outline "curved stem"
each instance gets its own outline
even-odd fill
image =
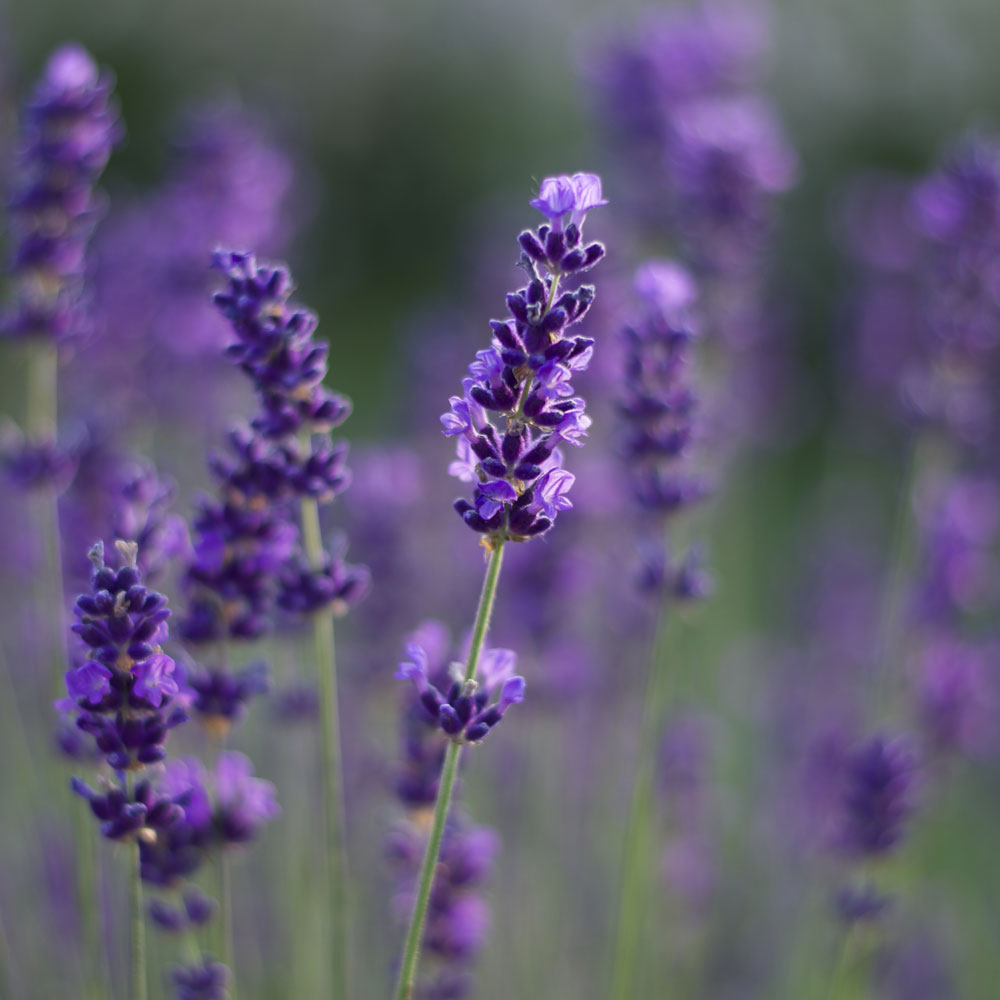
[[[327,907],[329,915],[331,996],[344,1000],[348,997],[346,877],[347,869],[345,853],[342,760],[333,617],[331,611],[320,611],[313,618],[315,661],[320,708],[326,848],[327,884]],[[302,532],[306,557],[313,568],[322,566],[325,555],[320,528],[318,504],[314,499],[304,498],[301,503]]]
[[[430,834],[418,877],[417,895],[405,940],[398,981],[394,995],[395,1000],[413,1000],[421,941],[433,882],[457,774],[462,745],[452,740],[446,750]],[[466,681],[474,678],[479,658],[492,613],[503,556],[504,541],[500,540],[492,551],[479,600],[464,677]]]
[[[644,885],[656,746],[656,738],[666,695],[668,672],[663,653],[667,622],[666,608],[661,606],[654,637],[638,738],[637,758],[631,802],[626,824],[612,985],[610,994],[611,1000],[631,1000],[635,995],[634,988],[645,900]]]

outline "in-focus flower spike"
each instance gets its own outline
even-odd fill
[[[100,70],[81,46],[69,43],[54,51],[24,111],[16,153],[13,187],[7,203],[10,224],[15,301],[0,322],[3,331],[14,336],[43,336],[59,342],[82,332],[82,297],[86,247],[102,206],[93,189],[122,131],[111,97],[113,81],[109,72]]]
[[[214,256],[213,263],[228,279],[228,288],[215,296],[215,304],[230,322],[237,339],[226,351],[254,381],[255,388],[261,396],[265,412],[253,422],[254,429],[269,439],[290,437],[302,430],[316,432],[329,430],[339,425],[350,415],[351,405],[348,400],[324,388],[322,383],[327,369],[328,344],[314,342],[312,336],[319,320],[308,310],[290,306],[288,300],[294,288],[289,272],[283,267],[259,266],[252,254],[219,250]]]
[[[74,609],[77,621],[71,628],[81,641],[80,661],[65,675],[68,697],[56,705],[74,719],[78,728],[92,736],[111,767],[118,771],[136,769],[163,759],[168,731],[186,719],[180,675],[173,660],[161,650],[167,635],[166,621],[170,613],[164,596],[142,586],[136,542],[116,543],[123,565],[116,571],[105,564],[103,544],[97,543],[90,552],[93,563],[92,592],[78,597]]]
[[[584,317],[594,299],[594,286],[585,285],[559,293],[562,280],[592,267],[604,256],[603,244],[583,240],[582,227],[588,210],[606,204],[597,175],[580,173],[546,178],[531,204],[552,221],[520,235],[521,262],[529,283],[506,297],[510,319],[492,321],[493,343],[470,364],[461,397],[450,397],[450,411],[441,417],[444,435],[457,437],[458,459],[448,470],[462,480],[476,482],[473,500],[457,500],[454,507],[472,529],[483,534],[490,549],[503,540],[524,541],[549,529],[560,511],[572,508],[567,494],[575,478],[562,468],[561,445],[580,446],[590,425],[583,399],[575,396],[571,376],[588,368],[594,341],[571,333],[570,328]]]

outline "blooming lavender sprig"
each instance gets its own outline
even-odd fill
[[[457,460],[448,471],[476,485],[473,503],[461,498],[453,505],[469,527],[481,534],[489,557],[464,668],[443,691],[427,674],[427,660],[418,646],[396,675],[414,680],[429,719],[451,737],[443,758],[430,832],[419,870],[412,912],[405,939],[395,995],[396,1000],[410,1000],[416,987],[417,967],[463,745],[480,741],[514,703],[524,698],[524,679],[506,677],[497,703],[489,705],[491,683],[479,686],[477,670],[494,605],[505,544],[509,541],[524,541],[551,528],[558,511],[572,507],[567,495],[575,477],[562,468],[561,443],[579,445],[589,426],[582,399],[573,395],[572,374],[587,367],[594,345],[590,339],[567,334],[567,329],[581,319],[595,298],[592,285],[559,294],[561,279],[592,267],[605,254],[602,244],[584,242],[581,228],[588,210],[606,204],[597,175],[581,173],[546,178],[532,204],[550,221],[520,235],[521,265],[530,277],[527,286],[506,297],[511,319],[492,321],[493,346],[477,355],[463,384],[463,397],[450,397],[450,411],[441,417],[444,435],[457,437]],[[513,667],[513,655],[506,651],[492,659],[499,676]]]
[[[278,531],[287,542],[292,542],[290,514],[284,505],[293,499],[329,503],[351,483],[346,464],[347,446],[318,436],[341,424],[350,413],[350,402],[322,386],[327,369],[328,344],[315,342],[316,315],[288,303],[293,287],[288,271],[281,267],[258,266],[252,254],[218,251],[213,264],[227,276],[227,289],[215,296],[216,305],[230,322],[237,339],[226,352],[251,379],[262,406],[247,430],[234,431],[229,438],[230,456],[213,460],[213,470],[229,497],[262,513],[266,507],[275,514],[270,526],[277,528],[277,516],[285,513],[285,524]],[[345,563],[341,543],[318,555],[301,552],[293,546],[278,554],[277,565],[269,565],[265,575],[277,571],[277,587],[272,600],[283,609],[308,615],[327,609],[341,614],[365,595],[369,584],[367,569]],[[262,604],[268,581],[256,579],[249,588],[251,603]]]
[[[289,302],[294,285],[286,268],[258,265],[252,254],[218,251],[213,258],[214,266],[226,276],[228,286],[215,296],[215,304],[230,323],[236,339],[226,351],[251,380],[261,406],[248,431],[237,433],[229,439],[235,462],[216,463],[215,471],[232,498],[259,513],[269,512],[294,543],[272,574],[273,598],[274,605],[285,612],[311,618],[316,651],[315,659],[320,702],[327,846],[327,902],[331,926],[331,977],[337,997],[349,993],[346,911],[341,759],[333,619],[363,597],[370,586],[367,567],[347,565],[343,557],[346,546],[341,538],[326,546],[321,532],[319,506],[330,502],[349,485],[346,445],[331,443],[327,433],[350,415],[350,403],[322,385],[327,371],[328,344],[314,342],[317,316]],[[288,504],[298,500],[301,546]]]
[[[58,703],[58,708],[75,719],[78,728],[91,735],[110,766],[117,771],[133,770],[163,759],[168,731],[186,719],[180,678],[174,660],[161,649],[167,635],[166,621],[170,613],[163,595],[149,590],[141,583],[136,543],[119,542],[116,546],[124,564],[116,571],[105,564],[103,544],[97,542],[91,553],[94,569],[90,594],[79,596],[73,609],[78,621],[71,628],[82,642],[81,661],[65,674],[68,698]]]
[[[528,285],[506,296],[510,319],[491,321],[493,343],[470,364],[461,397],[450,397],[450,411],[441,417],[444,434],[457,437],[457,459],[449,471],[463,481],[475,483],[473,502],[458,499],[454,506],[468,526],[484,535],[489,548],[504,540],[521,541],[548,531],[560,511],[572,508],[568,493],[576,477],[564,468],[560,445],[580,446],[590,424],[583,399],[574,395],[572,375],[588,368],[594,341],[569,331],[585,316],[594,299],[594,286],[586,285],[560,293],[561,280],[592,268],[605,254],[602,244],[583,240],[582,226],[588,210],[605,204],[598,176],[580,173],[546,178],[532,203],[550,222],[520,234],[521,264],[528,276]]]
[[[54,51],[24,111],[16,154],[14,185],[7,203],[11,227],[12,258],[10,266],[15,286],[15,302],[0,324],[5,332],[14,336],[35,335],[62,341],[81,332],[81,306],[85,251],[101,206],[94,187],[122,130],[111,98],[112,76],[98,67],[82,47],[71,43]]]

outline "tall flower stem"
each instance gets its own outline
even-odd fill
[[[77,825],[76,836],[77,908],[83,937],[84,963],[90,991],[95,997],[106,993],[108,984],[98,957],[103,951],[98,914],[97,867],[97,844],[88,817]],[[64,600],[61,541],[57,493],[51,486],[43,491],[35,508],[38,534],[44,551],[45,571],[40,577],[39,589],[41,601],[35,606],[56,609],[58,623],[50,653],[52,660],[51,683],[61,685],[65,661],[63,639],[65,628],[61,617]],[[26,380],[25,432],[34,443],[56,442],[58,421],[58,346],[51,340],[39,337],[29,343]]]
[[[234,957],[234,946],[232,912],[231,860],[227,851],[223,849],[220,853],[218,864],[219,886],[219,921],[221,945],[220,952],[223,964],[227,966],[230,972],[229,993],[230,1000],[236,1000],[236,967]]]
[[[331,611],[319,611],[313,617],[314,640],[321,728],[327,875],[327,907],[329,916],[331,996],[344,1000],[348,997],[347,942],[347,873],[344,822],[342,760],[333,617]],[[314,569],[323,565],[324,553],[317,501],[305,497],[301,502],[302,533],[306,557]]]
[[[146,949],[140,851],[139,840],[135,839],[129,846],[130,860],[129,888],[131,933],[131,989],[130,1000],[147,1000]],[[130,776],[127,783],[130,797],[132,792],[132,782]]]
[[[937,442],[929,431],[923,430],[913,443],[899,486],[883,588],[878,626],[877,653],[878,691],[872,705],[873,710],[884,715],[891,711],[898,664],[905,650],[905,634],[907,589],[912,580],[917,546],[914,527],[913,502],[915,492],[931,467],[937,460]]]
[[[27,361],[24,430],[30,441],[38,444],[56,441],[58,417],[58,348],[53,342],[39,337],[29,344],[30,350]],[[63,603],[61,548],[57,495],[54,489],[46,488],[35,508],[39,535],[45,556],[45,570],[43,587],[49,591],[45,595],[45,605],[61,610]],[[54,684],[61,682],[64,667],[62,637],[65,631],[60,625],[52,652]]]
[[[631,802],[626,824],[612,985],[610,1000],[630,1000],[636,995],[634,990],[645,900],[644,886],[656,747],[656,738],[667,694],[669,674],[665,653],[668,614],[665,607],[661,606],[654,635],[638,738],[637,759]]]
[[[448,814],[457,776],[462,744],[451,740],[446,750],[430,834],[418,878],[416,899],[405,940],[398,981],[394,995],[395,1000],[413,1000],[421,941],[431,892]],[[464,674],[464,681],[474,680],[479,658],[492,614],[503,557],[504,541],[498,541],[490,556],[476,614],[468,657]]]

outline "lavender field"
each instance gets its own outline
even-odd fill
[[[0,176],[4,203],[0,348],[0,1000],[996,1000],[1000,995],[1000,186],[1000,7],[988,1],[706,0],[653,6],[441,0],[429,6],[232,3],[13,3],[0,6]]]

